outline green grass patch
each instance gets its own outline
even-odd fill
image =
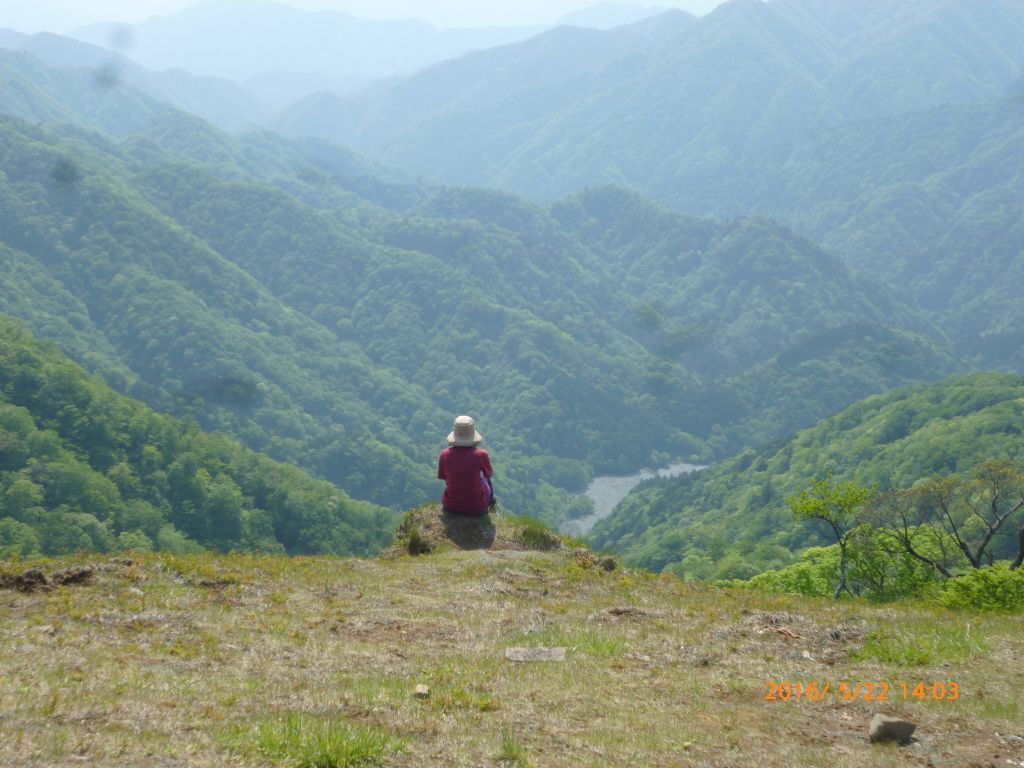
[[[475,691],[459,686],[452,687],[439,690],[431,696],[430,702],[435,707],[443,711],[455,709],[477,710],[483,712],[492,712],[500,709],[500,703],[495,697],[488,693]]]
[[[965,662],[987,651],[987,644],[976,634],[972,636],[969,624],[950,624],[937,627],[889,628],[877,630],[866,636],[863,647],[851,655],[858,660],[874,660],[887,664],[901,666],[925,666],[945,662]]]
[[[478,682],[493,677],[494,669],[485,669],[479,666],[457,668],[448,664],[441,666],[424,669],[418,679],[430,680],[431,694],[427,702],[434,708],[445,712],[456,709],[475,710],[482,712],[491,712],[499,710],[501,706],[499,699],[495,697],[489,687]],[[462,679],[468,674],[469,680]]]
[[[382,765],[385,755],[402,749],[402,743],[381,729],[363,726],[356,727],[336,718],[328,718],[293,712],[279,717],[250,723],[236,724],[227,731],[222,741],[231,749],[249,757],[255,756],[293,768],[364,768]]]
[[[497,756],[498,761],[511,768],[530,768],[530,764],[528,760],[525,746],[519,741],[511,731],[507,730],[503,732]]]

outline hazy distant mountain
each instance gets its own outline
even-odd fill
[[[647,48],[660,46],[696,20],[692,16],[676,10],[611,32],[562,26],[517,44],[471,54],[432,66],[419,74],[347,100],[328,93],[318,93],[282,112],[277,125],[288,134],[329,138],[393,156],[398,161],[425,173],[458,178],[460,182],[476,183],[490,176],[492,166],[506,162],[506,154],[531,138],[553,111],[591,91],[623,67],[641,67]],[[551,179],[528,193],[536,196],[557,179]],[[431,161],[425,156],[433,150],[441,154]],[[458,150],[461,135],[467,142]]]
[[[988,364],[1024,368],[1024,335],[1014,330],[1021,313],[1010,296],[1024,285],[1024,259],[1018,246],[1023,219],[1018,202],[1024,189],[1022,100],[998,101],[1019,93],[1024,54],[1024,4],[1011,0],[974,3],[963,0],[829,0],[733,0],[702,19],[670,13],[608,31],[560,28],[528,41],[438,65],[387,87],[344,100],[320,96],[287,110],[279,124],[289,134],[332,136],[392,165],[445,182],[495,186],[543,200],[599,183],[625,184],[687,213],[721,216],[764,214],[784,219],[855,266],[884,277],[932,312],[969,355],[984,351]]]
[[[0,30],[0,48],[20,51],[30,54],[49,66],[82,70],[75,74],[67,73],[66,81],[79,83],[76,87],[108,92],[125,85],[137,90],[154,100],[193,113],[227,130],[234,130],[267,123],[272,110],[257,98],[236,84],[224,79],[196,76],[180,70],[152,72],[127,58],[93,45],[51,33],[25,35],[8,30]],[[117,134],[132,128],[131,120],[119,126],[116,117],[97,124],[110,132]],[[0,101],[0,112],[19,114],[10,103]],[[82,98],[87,98],[87,94],[78,94]]]
[[[31,36],[13,30],[5,29],[0,29],[0,47],[11,49],[20,49]]]
[[[599,29],[611,29],[616,27],[634,23],[667,10],[664,6],[649,6],[626,3],[607,2],[569,13],[560,18],[558,24]]]
[[[640,2],[612,2],[603,2],[565,14],[559,19],[558,24],[601,29],[611,29],[616,27],[634,23],[666,11],[670,8],[665,5],[650,5]],[[677,0],[670,5],[674,9],[700,16],[709,13],[726,0]]]
[[[241,83],[244,88],[265,103],[276,109],[282,109],[300,100],[320,92],[329,92],[342,96],[351,95],[371,84],[378,81],[373,78],[352,76],[333,77],[314,73],[279,71],[268,71],[248,78]]]
[[[732,0],[701,19],[674,12],[606,32],[560,29],[519,44],[482,52],[440,65],[360,98],[347,111],[347,127],[322,118],[314,104],[306,115],[301,104],[287,114],[288,128],[350,142],[397,165],[449,182],[498,185],[538,197],[553,197],[595,182],[621,180],[660,194],[682,176],[698,175],[710,180],[735,160],[777,152],[821,131],[860,120],[955,102],[981,101],[998,96],[1020,73],[1024,58],[1024,5],[1014,0],[994,0],[981,6],[962,0],[910,0],[906,3],[802,0]]]
[[[156,17],[126,29],[121,25],[95,24],[71,32],[73,37],[102,46],[110,46],[115,33],[125,40],[124,53],[151,69],[181,68],[197,74],[212,75],[240,81],[269,71],[300,72],[335,78],[377,78],[411,73],[432,63],[464,54],[468,51],[520,41],[541,30],[534,28],[440,29],[422,21],[366,21],[338,11],[306,11],[270,1],[239,0],[205,0],[176,14]]]

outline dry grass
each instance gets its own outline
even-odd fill
[[[570,550],[545,553],[517,550],[452,550],[373,561],[312,558],[140,556],[130,563],[101,557],[74,561],[96,567],[92,580],[43,592],[0,591],[0,765],[204,766],[275,765],[496,766],[903,766],[1024,766],[1022,694],[1024,643],[1018,619],[969,617],[916,606],[885,607],[758,595],[690,587],[672,578],[585,566]],[[956,702],[765,702],[767,680],[818,681],[958,681],[962,694]],[[919,723],[918,744],[901,748],[868,745],[866,725],[876,711],[902,714]],[[522,664],[504,660],[507,646],[556,644],[570,648],[565,663]],[[417,682],[431,686],[426,699],[412,696]],[[72,563],[43,563],[48,573]]]

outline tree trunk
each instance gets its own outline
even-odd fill
[[[846,588],[847,560],[847,550],[845,541],[840,541],[841,560],[840,561],[840,578],[834,595],[834,599],[837,599]]]
[[[1023,564],[1024,560],[1024,527],[1023,525],[1018,534],[1018,552],[1016,557],[1010,566],[1010,571],[1015,570]]]

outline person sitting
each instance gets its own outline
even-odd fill
[[[452,432],[446,437],[449,447],[442,450],[438,460],[438,479],[446,481],[442,497],[443,511],[453,514],[467,516],[483,516],[495,503],[492,479],[493,472],[487,451],[478,447],[484,438],[477,432],[474,419],[465,415],[455,418]]]

